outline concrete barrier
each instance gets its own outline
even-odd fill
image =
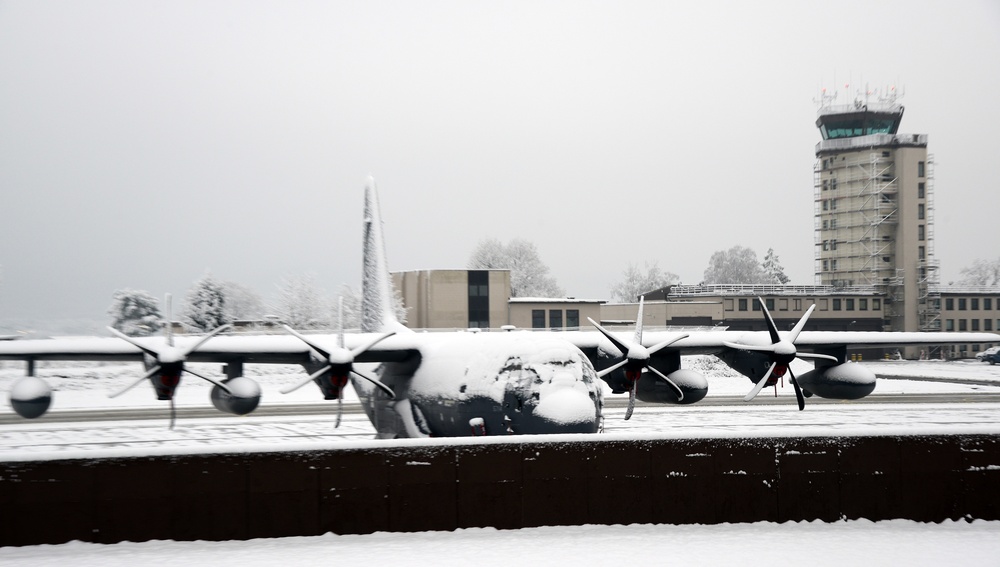
[[[106,543],[155,539],[221,540],[304,535],[439,530],[487,526],[513,528],[552,525],[655,523],[692,523],[901,518],[932,522],[958,518],[1000,519],[1000,437],[987,435],[927,436],[609,440],[596,436],[566,443],[528,440],[483,444],[391,444],[382,448],[240,454],[192,455],[0,463],[0,545],[23,545],[77,540]]]

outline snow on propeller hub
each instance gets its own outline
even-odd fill
[[[839,361],[834,357],[829,355],[814,353],[798,353],[794,343],[803,329],[808,319],[815,308],[815,303],[811,306],[788,334],[785,338],[780,335],[763,299],[758,296],[758,300],[764,314],[772,345],[752,345],[729,342],[724,343],[727,347],[739,350],[764,353],[768,356],[770,363],[768,371],[754,386],[748,394],[744,397],[744,401],[751,401],[766,385],[776,385],[777,378],[781,378],[787,373],[794,388],[799,410],[803,410],[805,406],[805,400],[801,389],[790,367],[791,362],[797,358],[806,359]]]
[[[650,359],[653,354],[674,343],[689,336],[688,334],[681,334],[648,348],[642,345],[644,295],[640,297],[634,338],[632,342],[624,341],[615,336],[592,319],[588,317],[588,321],[612,343],[623,355],[623,359],[611,366],[596,373],[599,378],[623,367],[629,388],[629,401],[624,419],[629,420],[634,410],[637,384],[643,372],[650,370],[669,385],[676,393],[679,401],[684,399],[684,393],[677,384],[650,364]]]
[[[169,322],[166,327],[166,345],[160,348],[155,348],[126,335],[111,327],[107,329],[117,337],[134,345],[155,361],[151,368],[140,378],[123,389],[108,396],[112,398],[122,395],[146,379],[150,380],[156,392],[158,399],[170,401],[170,428],[173,428],[176,416],[175,399],[174,394],[179,384],[182,372],[186,372],[213,384],[233,397],[240,397],[225,384],[194,372],[184,366],[187,357],[216,335],[230,328],[229,323],[218,327],[187,348],[178,348],[174,344]]]
[[[302,341],[314,351],[313,358],[320,362],[321,368],[295,384],[282,390],[281,394],[287,394],[314,380],[323,392],[326,399],[338,399],[338,407],[335,428],[340,426],[343,410],[343,390],[352,374],[373,384],[391,398],[395,398],[394,392],[379,380],[353,368],[354,359],[381,341],[394,335],[394,331],[379,335],[367,343],[352,350],[345,348],[344,331],[341,324],[336,345],[327,346],[314,339],[303,335],[287,325],[282,325],[285,330]]]

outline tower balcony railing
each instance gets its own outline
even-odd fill
[[[869,135],[820,141],[816,146],[816,152],[844,150],[858,150],[876,147],[904,145],[927,146],[927,134],[871,134]]]

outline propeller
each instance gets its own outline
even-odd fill
[[[109,398],[115,398],[130,390],[145,380],[151,380],[159,400],[170,400],[170,429],[174,426],[176,412],[174,400],[174,393],[180,381],[181,373],[186,372],[215,385],[229,393],[233,394],[225,384],[187,369],[184,364],[188,356],[215,336],[232,326],[228,324],[221,325],[186,348],[179,348],[174,345],[170,314],[170,296],[166,295],[166,300],[168,316],[165,328],[166,346],[155,348],[123,333],[111,327],[106,327],[113,335],[137,347],[155,361],[150,369],[140,378],[119,391],[109,394]]]
[[[791,362],[797,358],[806,359],[839,361],[834,357],[829,355],[814,353],[798,353],[794,343],[803,329],[808,319],[815,308],[815,304],[810,307],[785,338],[782,338],[762,298],[757,297],[763,311],[772,345],[751,345],[729,342],[724,343],[727,347],[745,351],[761,352],[767,354],[770,362],[769,368],[762,379],[757,382],[748,394],[744,397],[744,401],[750,401],[768,384],[772,377],[781,378],[787,373],[794,388],[800,412],[805,406],[804,395],[790,367]]]
[[[354,359],[378,343],[394,335],[394,331],[379,335],[355,349],[346,349],[345,344],[345,337],[343,325],[343,305],[342,297],[339,304],[340,315],[339,331],[336,345],[324,345],[317,341],[298,332],[288,325],[282,325],[285,330],[302,341],[312,349],[318,357],[320,368],[302,380],[282,390],[281,393],[288,394],[315,380],[329,400],[334,395],[338,401],[338,412],[335,427],[339,427],[342,415],[343,399],[343,388],[347,385],[348,377],[352,374],[373,384],[391,398],[395,398],[394,391],[379,380],[353,368]]]
[[[640,298],[634,339],[632,342],[624,341],[615,336],[592,319],[588,317],[589,322],[608,339],[623,355],[623,359],[611,366],[597,373],[597,377],[602,377],[624,366],[625,375],[629,385],[629,401],[624,420],[630,419],[634,409],[637,384],[642,373],[647,370],[651,371],[664,381],[676,392],[679,400],[683,400],[683,392],[678,385],[649,363],[651,355],[676,342],[689,336],[688,334],[681,334],[648,348],[642,345],[644,295]]]

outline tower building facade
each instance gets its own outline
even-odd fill
[[[927,135],[898,133],[904,109],[891,94],[872,101],[860,98],[847,105],[831,105],[832,97],[823,96],[816,123],[822,138],[815,150],[814,184],[815,204],[815,275],[817,284],[839,286],[875,286],[885,297],[884,329],[897,331],[940,330],[940,299],[938,295],[938,264],[934,258],[933,203],[933,160],[927,149]]]

